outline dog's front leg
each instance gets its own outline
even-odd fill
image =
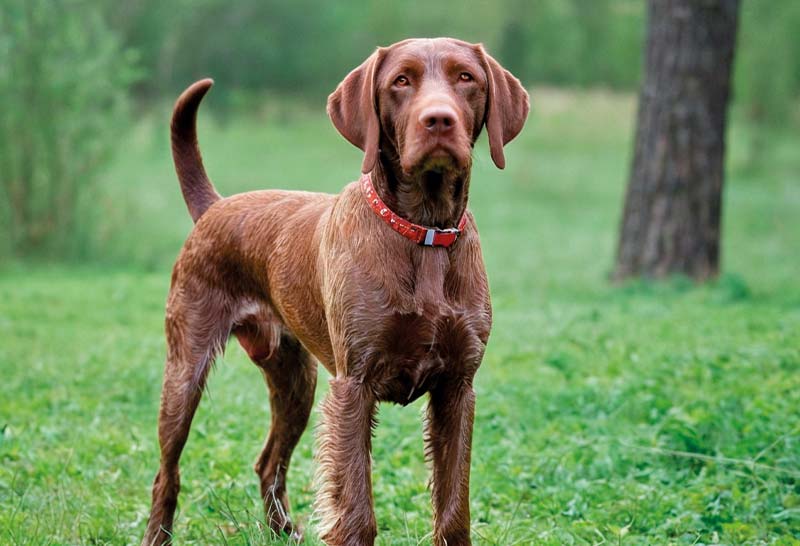
[[[323,421],[319,446],[320,489],[317,502],[319,513],[321,517],[320,534],[325,543],[330,546],[370,546],[374,544],[377,529],[373,508],[371,476],[371,441],[376,405],[374,392],[361,382],[349,377],[331,379],[330,390],[322,407]]]
[[[470,459],[475,401],[471,381],[461,378],[454,378],[443,382],[430,392],[426,438],[427,442],[426,451],[432,463],[432,491],[434,514],[434,546],[471,546],[469,494]]]

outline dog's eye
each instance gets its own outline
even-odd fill
[[[409,85],[410,83],[409,79],[405,76],[403,75],[399,75],[394,81],[394,85],[400,87],[404,87]]]
[[[474,80],[474,78],[471,73],[466,72],[462,72],[459,76],[459,80],[463,82],[470,82]]]

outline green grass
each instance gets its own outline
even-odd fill
[[[613,287],[608,281],[629,158],[633,100],[622,95],[534,91],[534,110],[524,134],[508,147],[506,172],[494,171],[483,142],[478,146],[471,201],[479,224],[492,287],[496,325],[478,378],[471,500],[475,544],[800,544],[800,160],[797,136],[771,134],[764,158],[748,159],[748,127],[733,126],[724,222],[723,274],[719,282],[699,287],[683,279]],[[0,279],[0,544],[137,544],[144,527],[158,454],[155,430],[164,348],[162,325],[169,266],[190,226],[170,164],[165,129],[144,121],[126,141],[97,198],[105,221],[96,242],[106,266],[6,266]],[[257,372],[234,342],[213,375],[182,460],[183,488],[175,531],[181,544],[273,544],[260,527],[262,517],[252,465],[266,433],[269,406]],[[359,157],[318,114],[304,114],[289,125],[261,118],[216,124],[203,112],[200,138],[210,173],[223,194],[270,186],[335,191],[357,175]],[[407,408],[382,406],[374,447],[374,480],[380,545],[428,544],[431,515],[421,433],[422,400]],[[289,479],[295,517],[309,525],[313,495],[313,432],[308,431],[297,449]],[[327,376],[322,376],[318,397],[326,390]]]

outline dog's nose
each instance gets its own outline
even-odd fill
[[[424,109],[421,113],[419,119],[419,123],[429,131],[436,133],[442,133],[450,131],[457,123],[457,119],[455,111],[450,106],[433,106]]]

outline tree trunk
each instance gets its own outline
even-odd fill
[[[644,83],[641,87],[634,158],[625,203],[614,278],[620,280],[635,276],[662,277],[672,274],[684,274],[698,280],[716,277],[719,268],[721,204],[724,173],[725,127],[738,18],[739,0],[649,0]]]

